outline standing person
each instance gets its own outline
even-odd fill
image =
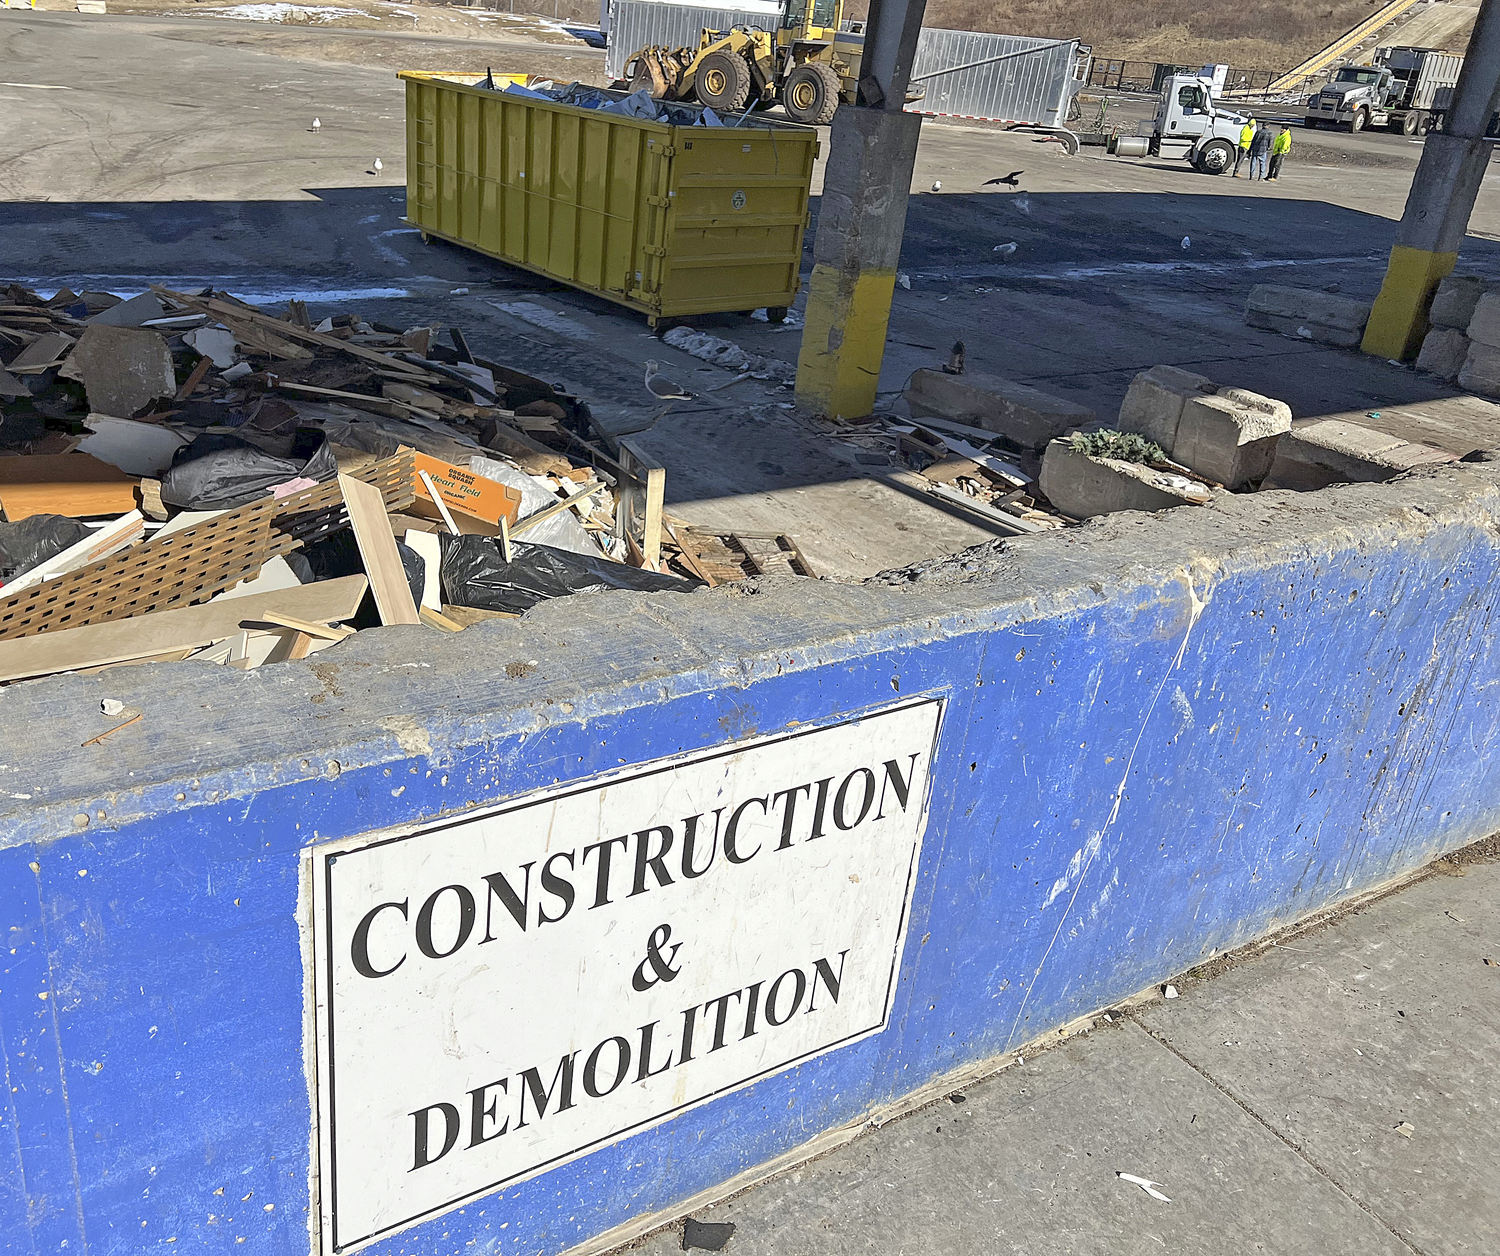
[[[1240,132],[1239,141],[1236,151],[1234,171],[1232,177],[1240,177],[1240,166],[1248,154],[1257,129],[1253,117],[1247,116],[1246,121]]]
[[[1252,139],[1249,150],[1250,164],[1249,177],[1253,182],[1257,177],[1264,179],[1267,174],[1267,163],[1273,139],[1269,125],[1257,128]]]
[[[1290,149],[1292,140],[1289,127],[1281,127],[1272,143],[1269,170],[1267,177],[1268,181],[1273,181],[1278,178],[1283,161]]]

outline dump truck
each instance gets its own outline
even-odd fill
[[[1418,135],[1440,128],[1463,64],[1463,57],[1426,48],[1410,47],[1378,48],[1370,65],[1347,65],[1340,68],[1332,80],[1307,100],[1304,123],[1307,128],[1325,126],[1342,127],[1354,133],[1378,126],[1403,135]]]
[[[780,103],[793,121],[811,125],[829,124],[840,103],[855,103],[863,45],[862,28],[842,29],[843,0],[787,0],[773,31],[746,24],[726,30],[702,29],[697,48],[652,46],[639,49],[627,61],[620,85],[631,91],[647,89],[654,98],[705,104],[721,114]]]
[[[1176,74],[1165,80],[1153,118],[1141,122],[1136,136],[1111,136],[1107,148],[1111,153],[1124,157],[1183,158],[1202,173],[1220,175],[1233,168],[1239,136],[1249,116],[1222,106],[1213,96],[1214,79],[1195,74]]]

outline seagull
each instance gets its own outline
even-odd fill
[[[375,174],[379,175],[383,169],[383,161],[377,156],[372,163],[372,169]]]
[[[660,401],[679,401],[692,400],[695,395],[672,380],[659,374],[659,367],[656,360],[647,360],[645,364],[645,387],[652,397]]]
[[[315,117],[312,122],[310,130],[316,135],[320,130],[322,125],[319,117]]]
[[[1019,212],[1029,215],[1030,209],[1030,205],[1029,198],[1024,194],[1019,194],[1012,200],[1011,205]]]
[[[1015,242],[1009,242],[994,247],[992,251],[1007,257],[1017,251],[1019,245]]]
[[[934,181],[930,190],[935,193],[941,191],[941,181]]]
[[[987,181],[983,186],[1000,185],[1005,185],[1013,187],[1018,187],[1018,180],[1020,175],[1024,174],[1024,170],[1018,170],[1012,172],[1006,176],[995,178]]]

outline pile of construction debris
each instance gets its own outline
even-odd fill
[[[663,512],[664,476],[636,448],[597,429],[584,402],[526,374],[474,355],[459,329],[386,327],[351,313],[313,321],[299,300],[278,317],[221,292],[180,293],[159,288],[131,297],[63,290],[48,298],[12,284],[0,309],[0,682],[134,662],[194,659],[244,668],[304,656],[372,625],[415,623],[450,632],[483,618],[516,616],[543,600],[596,589],[689,590],[769,572],[813,575],[790,537],[715,534],[689,527]]]

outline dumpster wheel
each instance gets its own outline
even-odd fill
[[[721,112],[741,110],[749,99],[751,87],[751,68],[743,56],[733,52],[720,50],[709,54],[704,58],[697,72],[694,91],[698,101]]]

